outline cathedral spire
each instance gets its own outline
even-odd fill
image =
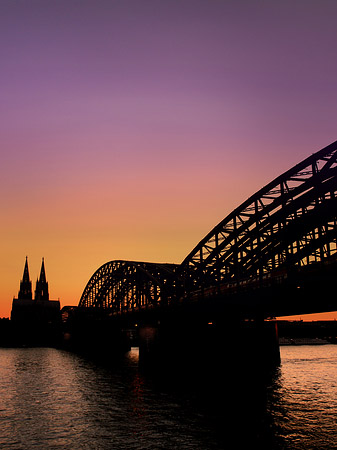
[[[28,261],[28,257],[26,256],[24,271],[23,276],[22,282],[28,282],[30,281],[29,276]]]
[[[27,299],[31,300],[32,298],[32,289],[31,282],[29,276],[28,262],[28,258],[26,255],[26,258],[22,280],[20,282],[20,290],[18,294],[18,299]]]
[[[48,283],[46,280],[45,268],[44,263],[44,258],[42,258],[42,262],[40,274],[40,278],[37,280],[36,285],[35,296],[35,300],[40,300],[47,301],[49,300]]]
[[[45,283],[46,283],[46,278],[44,262],[44,258],[42,258],[42,262],[40,274],[40,278],[39,281]]]

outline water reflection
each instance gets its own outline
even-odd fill
[[[291,346],[282,348],[282,372],[279,393],[280,397],[278,405],[286,412],[280,419],[281,429],[280,433],[288,448],[299,449],[332,449],[337,448],[335,441],[335,435],[337,428],[337,384],[336,379],[337,345],[322,345],[320,346]]]
[[[323,346],[319,348],[282,348],[282,365],[271,372],[265,374],[247,367],[245,372],[236,367],[219,365],[217,370],[183,370],[174,378],[170,372],[158,376],[138,370],[138,349],[133,349],[123,360],[108,363],[53,349],[0,349],[0,448],[7,449],[140,449],[221,449],[246,446],[271,450],[335,449],[334,437],[337,413],[337,383],[335,379],[335,370],[337,359],[337,346]]]
[[[257,445],[261,448],[272,449],[283,448],[283,441],[279,439],[271,405],[278,402],[280,379],[281,374],[279,368],[267,371],[261,371],[256,368],[240,366],[232,366],[221,357],[212,367],[205,368],[200,366],[187,368],[178,372],[167,370],[156,372],[142,372],[142,384],[150,388],[157,396],[166,394],[184,406],[184,414],[191,417],[196,414],[202,421],[211,437],[206,446],[206,439],[201,448],[227,448],[235,443],[239,448],[248,445]],[[195,429],[197,425],[192,420],[190,427]]]

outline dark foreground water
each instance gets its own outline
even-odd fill
[[[336,437],[337,427],[337,345],[281,347],[282,364],[278,370],[267,376],[257,376],[252,380],[250,371],[239,374],[229,367],[224,354],[219,356],[226,365],[222,373],[212,374],[205,372],[202,376],[182,375],[174,383],[170,377],[157,379],[138,371],[137,350],[131,351],[123,361],[109,366],[65,351],[45,348],[25,349],[0,349],[0,449],[100,449],[187,449],[196,450],[245,448],[326,450],[337,449]]]

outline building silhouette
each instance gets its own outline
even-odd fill
[[[28,264],[28,258],[26,257],[22,280],[20,282],[20,288],[17,298],[13,299],[11,314],[11,321],[15,329],[15,339],[20,343],[30,345],[48,345],[56,337],[59,332],[61,317],[59,300],[49,300],[49,294],[48,283],[46,277],[44,258],[42,258],[42,263],[39,277],[36,282],[34,297],[32,295],[32,283],[30,279]]]

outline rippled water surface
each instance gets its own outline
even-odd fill
[[[261,449],[328,449],[337,449],[335,439],[337,427],[337,345],[313,346],[281,347],[282,365],[272,375],[252,379],[250,371],[236,376],[234,368],[230,368],[224,356],[224,369],[215,374],[181,376],[181,383],[173,382],[171,377],[155,379],[139,371],[136,348],[122,361],[108,366],[65,351],[45,348],[25,349],[0,349],[0,449],[188,449],[199,450],[240,448],[240,445],[257,445]]]
[[[280,433],[284,438],[288,449],[313,449],[328,450],[337,448],[337,345],[332,345],[315,346],[289,346],[281,347],[282,366],[276,391],[278,398],[274,405],[274,414],[276,423],[280,425]]]

